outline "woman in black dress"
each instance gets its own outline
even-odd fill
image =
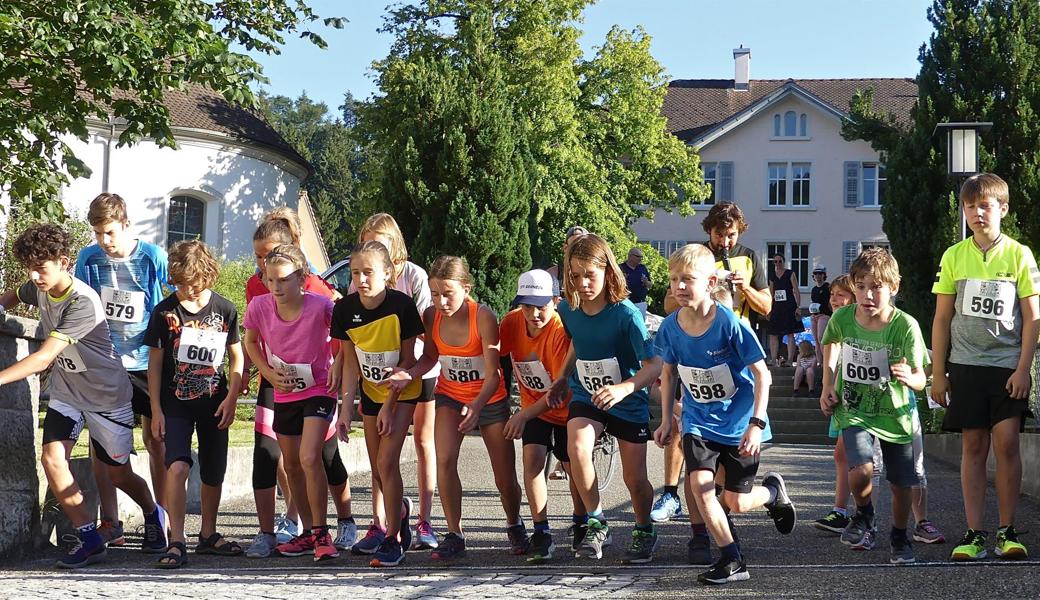
[[[792,360],[796,356],[794,334],[804,331],[804,327],[799,317],[800,295],[796,275],[792,270],[785,268],[783,255],[777,254],[772,258],[775,270],[769,273],[769,287],[773,300],[768,329],[769,337],[770,359],[775,366],[781,366],[783,362],[778,353],[780,338],[787,334],[787,354],[788,360]]]

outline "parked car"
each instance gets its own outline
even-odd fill
[[[346,297],[351,282],[350,259],[349,257],[335,263],[321,274],[321,278],[328,283],[342,295]]]

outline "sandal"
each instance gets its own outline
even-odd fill
[[[166,552],[158,557],[158,561],[155,566],[161,569],[175,569],[184,566],[187,562],[187,552],[186,545],[182,542],[171,542],[168,546]],[[176,550],[179,552],[172,552]]]
[[[243,549],[238,542],[227,540],[218,532],[204,539],[200,534],[199,540],[195,548],[196,554],[207,554],[225,556],[237,556],[243,553]]]

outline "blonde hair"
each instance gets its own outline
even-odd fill
[[[835,288],[842,290],[855,298],[855,293],[853,288],[853,284],[848,274],[843,274],[834,278],[834,279],[830,284],[830,289],[833,294]]]
[[[126,206],[124,199],[116,193],[106,193],[100,194],[93,199],[90,204],[87,215],[87,221],[93,227],[112,222],[123,224],[128,222],[128,218]]]
[[[728,284],[720,281],[711,291],[711,299],[728,307],[733,307],[733,295],[729,288]]]
[[[1009,186],[1003,179],[993,173],[981,173],[970,177],[960,187],[959,198],[962,204],[969,201],[977,202],[988,197],[995,198],[1002,206],[1009,203]]]
[[[265,259],[265,264],[268,265],[282,263],[290,264],[293,268],[295,272],[303,272],[307,267],[307,261],[302,251],[297,247],[291,244],[282,244],[277,246],[269,253]]]
[[[609,246],[605,240],[594,234],[586,234],[576,239],[567,249],[565,259],[565,296],[572,308],[579,308],[581,302],[579,293],[571,277],[571,259],[587,262],[604,270],[604,291],[608,302],[612,304],[621,302],[630,295],[623,274]]]
[[[362,243],[365,235],[369,233],[385,236],[389,242],[389,255],[396,270],[401,271],[408,259],[407,248],[402,233],[396,220],[390,215],[386,213],[378,213],[370,216],[363,224],[358,235],[358,244]]]
[[[384,269],[389,272],[389,276],[388,287],[392,288],[396,285],[397,275],[396,270],[388,249],[384,245],[379,242],[373,241],[366,241],[358,244],[351,253],[351,259],[362,254],[372,254],[376,255],[381,259]]]
[[[254,234],[253,241],[272,241],[281,244],[289,244],[299,247],[301,238],[301,224],[297,213],[292,209],[286,206],[281,206],[268,213],[263,217]]]
[[[186,240],[177,243],[169,252],[168,259],[170,279],[175,285],[198,286],[209,289],[219,278],[219,265],[207,245],[198,240]]]
[[[890,252],[882,247],[873,247],[865,250],[854,260],[849,269],[849,276],[852,284],[869,274],[875,279],[890,286],[893,290],[898,288],[901,280],[898,264]]]
[[[670,272],[709,272],[714,273],[714,269],[715,261],[713,253],[705,245],[691,243],[685,245],[673,252],[669,259],[668,268]]]
[[[815,357],[815,350],[813,346],[810,342],[806,340],[802,340],[798,345],[799,351],[799,355],[803,357]]]

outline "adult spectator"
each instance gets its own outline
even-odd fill
[[[647,312],[647,304],[646,299],[651,283],[648,270],[642,262],[644,257],[643,252],[639,247],[632,247],[629,252],[626,261],[619,265],[624,274],[630,294],[629,299],[640,311],[645,322]]]
[[[781,366],[783,362],[778,352],[780,339],[787,335],[787,360],[793,364],[796,356],[794,334],[804,332],[804,326],[800,318],[800,295],[796,273],[785,267],[785,258],[777,253],[772,258],[774,269],[770,274],[769,287],[772,298],[772,307],[768,326],[770,357],[775,366]]]
[[[822,346],[820,340],[832,313],[830,305],[830,287],[827,281],[827,272],[825,266],[817,265],[814,269],[812,275],[813,279],[816,284],[811,290],[809,309],[811,317],[811,328],[813,339],[816,349],[817,363],[822,366]]]

